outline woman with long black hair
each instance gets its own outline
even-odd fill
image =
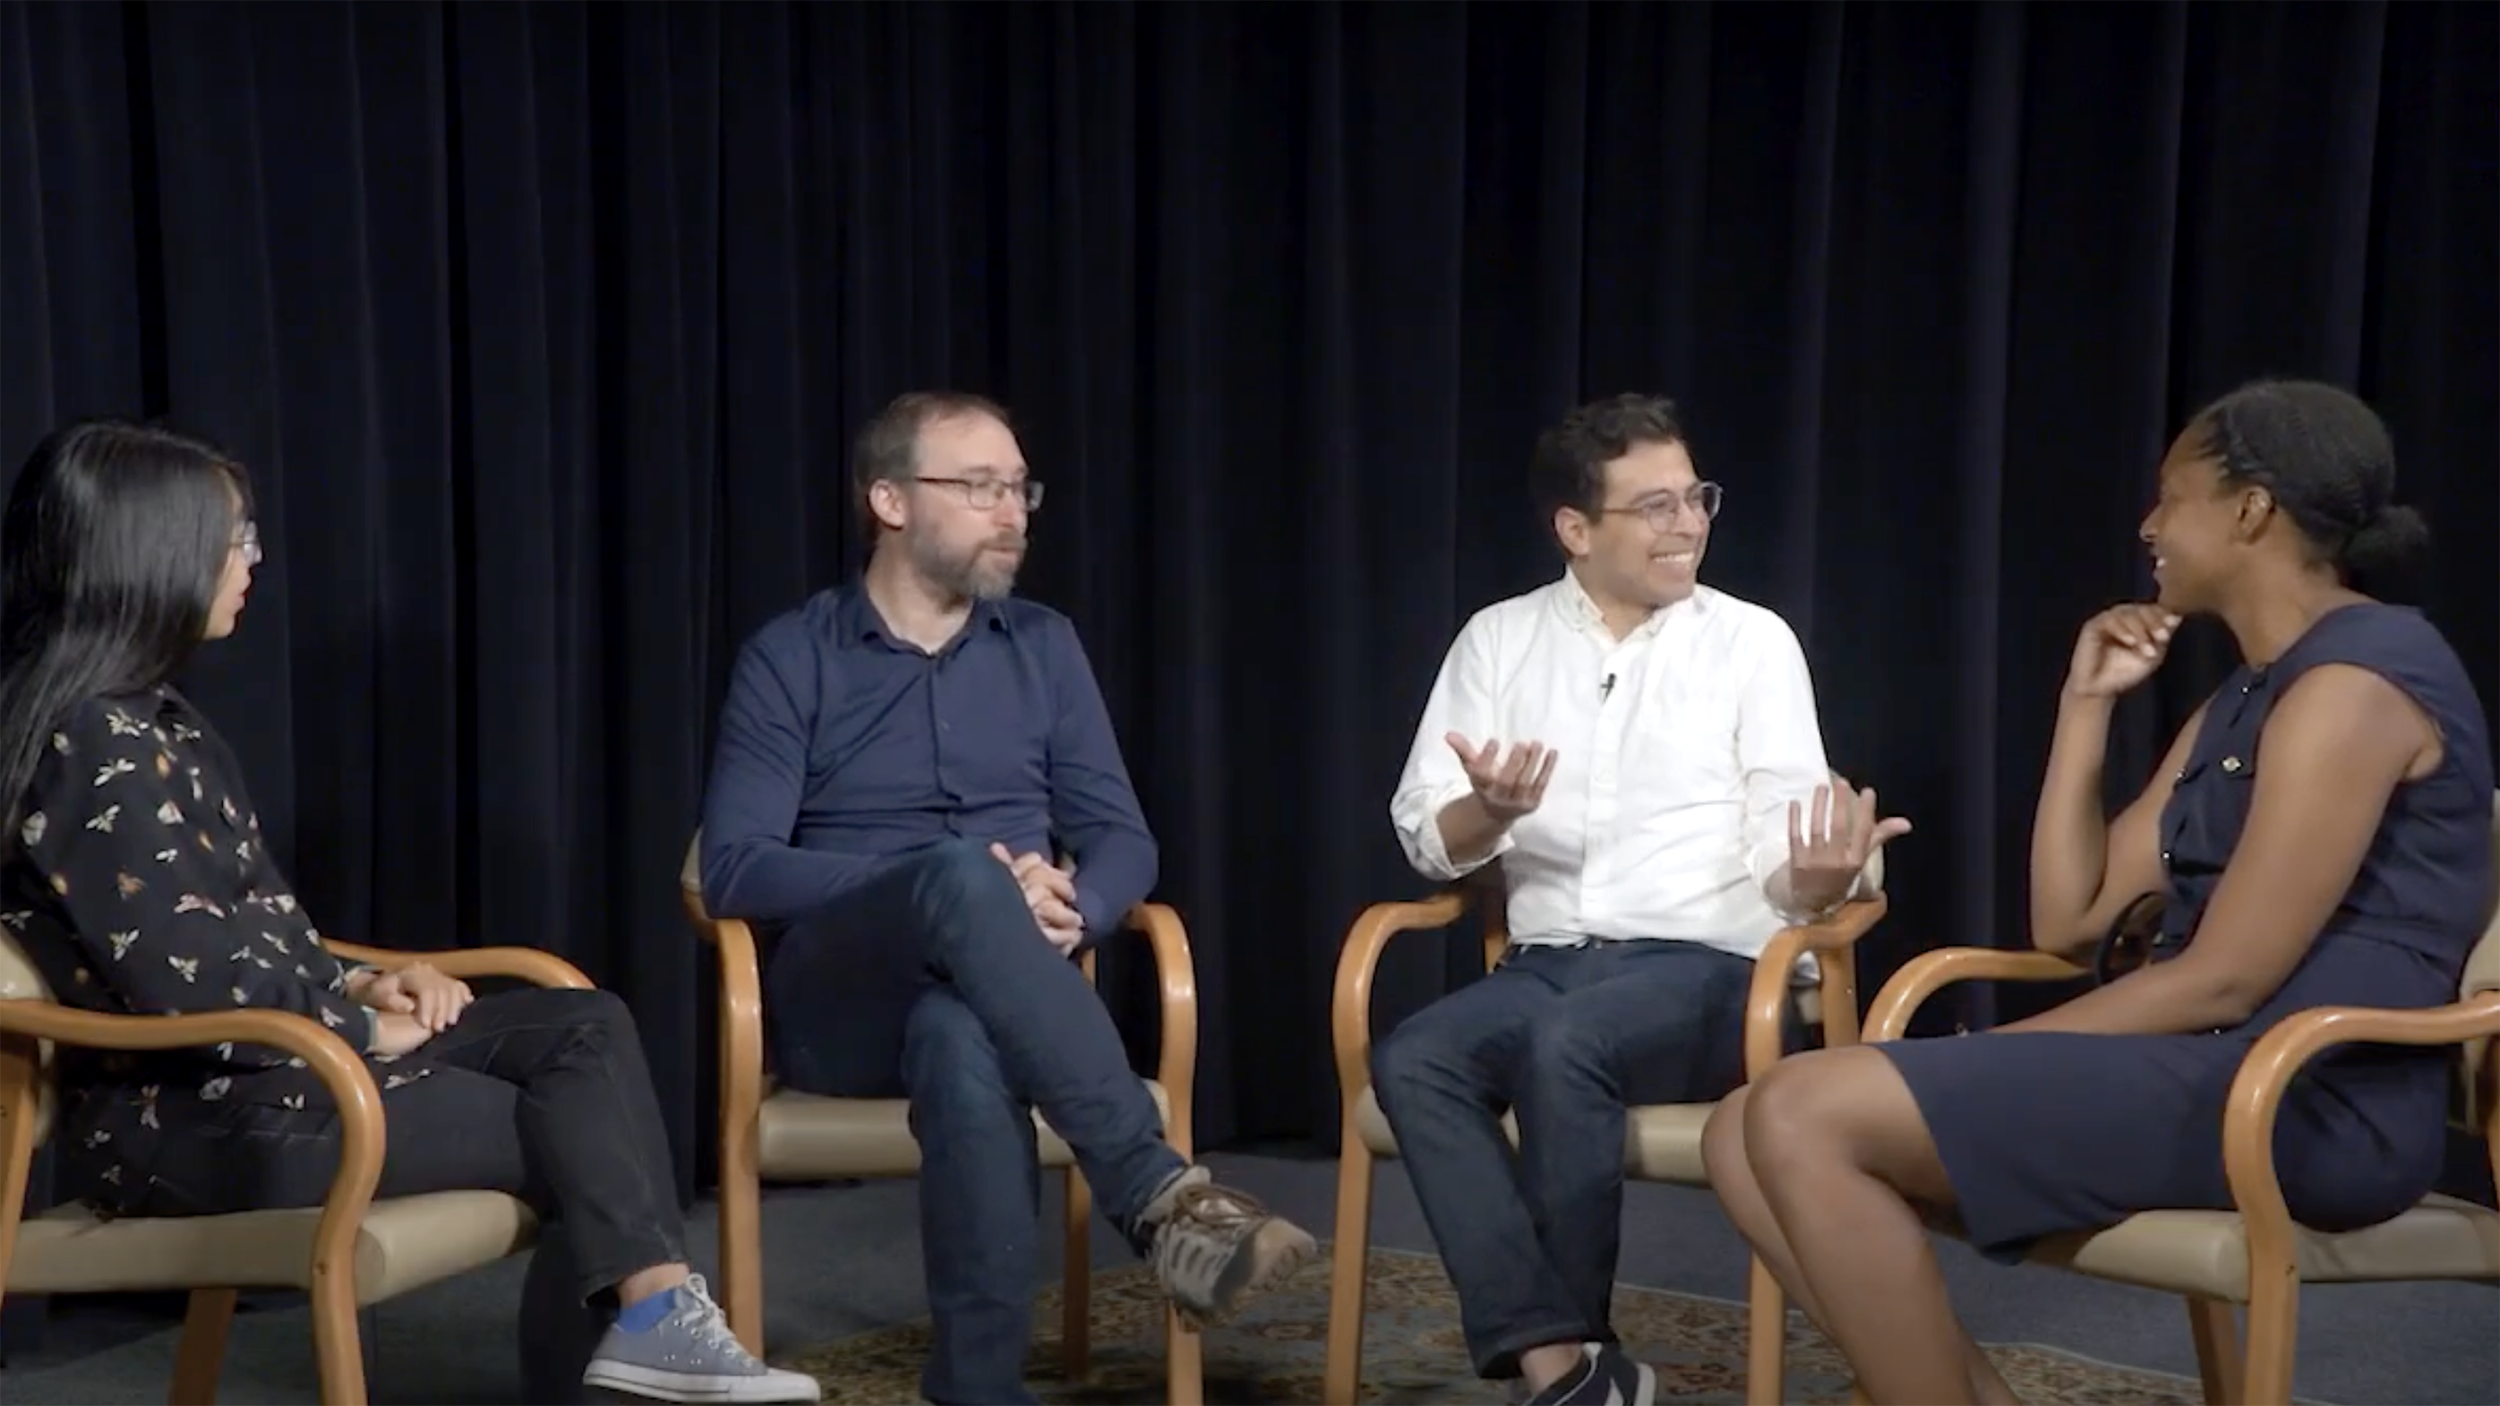
[[[669,1401],[817,1402],[811,1378],[765,1367],[738,1345],[687,1258],[668,1147],[634,1022],[609,992],[552,989],[474,997],[466,985],[422,964],[386,973],[344,963],[326,947],[266,850],[233,753],[171,682],[200,643],[233,633],[261,553],[244,469],[205,443],[160,428],[88,421],[46,437],[21,469],[0,522],[0,918],[63,1002],[119,1015],[268,1007],[318,1019],[371,1060],[390,1132],[379,1196],[489,1188],[525,1198],[541,1212],[573,1271],[580,1301],[613,1314],[581,1381],[590,1386]],[[279,1051],[234,1044],[154,1054],[61,1051],[65,1170],[100,1215],[179,1216],[319,1205],[338,1161],[339,1121],[318,1078]],[[565,1336],[525,1321],[525,1344]]]

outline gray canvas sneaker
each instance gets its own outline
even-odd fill
[[[1152,1201],[1140,1221],[1151,1228],[1154,1268],[1175,1310],[1186,1326],[1200,1328],[1223,1321],[1253,1296],[1284,1280],[1317,1253],[1312,1235],[1272,1213],[1247,1193],[1213,1184],[1207,1168],[1192,1165],[1176,1175]]]
[[[647,1399],[674,1402],[763,1403],[816,1403],[822,1401],[820,1384],[807,1375],[768,1367],[746,1351],[731,1332],[721,1309],[712,1300],[702,1276],[694,1274],[668,1293],[675,1297],[665,1317],[652,1327],[635,1332],[613,1325],[601,1341],[582,1379],[587,1386]]]

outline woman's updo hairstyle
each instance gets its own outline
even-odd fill
[[[2262,486],[2351,589],[2383,598],[2406,587],[2428,557],[2428,526],[2414,509],[2394,502],[2395,466],[2391,439],[2381,418],[2359,398],[2339,388],[2310,380],[2262,380],[2245,385],[2209,405],[2197,418],[2208,450],[2227,479]]]

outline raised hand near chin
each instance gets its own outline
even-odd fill
[[[2106,609],[2087,620],[2079,633],[2065,687],[2069,694],[2090,698],[2113,698],[2141,684],[2160,667],[2174,638],[2181,618],[2158,605],[2127,603]]]

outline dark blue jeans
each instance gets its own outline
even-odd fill
[[[1712,1101],[1742,1082],[1743,1003],[1754,967],[1749,959],[1688,942],[1657,940],[1562,947],[1514,946],[1494,971],[1404,1020],[1374,1048],[1375,1095],[1398,1140],[1400,1155],[1460,1300],[1463,1330],[1476,1371],[1485,1378],[1513,1378],[1522,1352],[1554,1342],[1613,1341],[1609,1312],[1619,1243],[1628,1106]],[[1516,1114],[1521,1144],[1514,1154],[1499,1124],[1505,1108]]]
[[[1039,1264],[1039,1174],[1031,1113],[1036,1107],[1071,1147],[1105,1217],[1144,1253],[1137,1217],[1185,1162],[1166,1142],[1156,1105],[1130,1066],[1120,1035],[1090,983],[1043,936],[1011,873],[979,842],[966,839],[914,856],[872,880],[822,920],[791,931],[773,954],[767,983],[778,1075],[792,1089],[834,1097],[905,1097],[923,1157],[920,1192],[923,1250],[936,1340],[922,1392],[935,1403],[1032,1402],[1022,1378]]]

